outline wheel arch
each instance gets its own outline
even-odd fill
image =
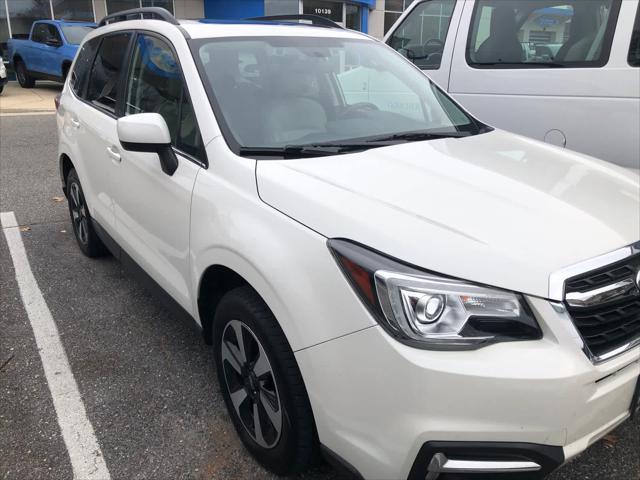
[[[256,290],[245,278],[234,270],[222,264],[216,264],[208,266],[201,276],[198,288],[197,303],[198,313],[203,331],[203,335],[206,343],[212,345],[212,328],[214,315],[220,301],[225,294],[235,288],[246,285]]]
[[[24,63],[24,61],[21,56],[22,55],[15,53],[12,59],[13,68],[14,66],[14,69],[16,65],[19,61],[20,62]]]
[[[66,182],[68,175],[71,170],[75,168],[75,167],[71,159],[67,154],[64,153],[60,155],[59,160],[60,175],[62,183],[62,189],[66,197],[67,195]]]

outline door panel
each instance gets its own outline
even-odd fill
[[[24,59],[29,70],[39,72],[43,72],[43,53],[44,41],[48,32],[48,25],[45,23],[37,23],[34,24],[30,42],[27,43],[27,58]]]
[[[118,166],[114,184],[115,212],[118,234],[122,246],[127,253],[188,312],[192,312],[193,304],[190,294],[189,255],[191,193],[201,166],[187,157],[198,158],[203,153],[203,144],[179,64],[169,42],[155,34],[138,34],[134,42],[125,95],[124,112],[126,116],[142,113],[159,113],[167,124],[179,163],[177,170],[170,176],[162,172],[157,153],[139,153],[121,150],[121,161]]]
[[[200,167],[178,154],[179,167],[173,175],[169,176],[162,172],[157,154],[129,152],[119,149],[122,160],[117,169],[115,181],[115,212],[119,241],[124,250],[187,311],[191,311],[192,305],[189,290],[189,244],[191,193]]]
[[[77,129],[77,140],[81,151],[84,156],[80,161],[83,168],[78,170],[91,214],[111,236],[118,240],[115,222],[113,202],[115,170],[119,164],[110,151],[113,145],[119,145],[117,132],[116,105],[119,94],[118,86],[132,33],[120,32],[102,37],[94,60],[93,50],[97,45],[90,41],[83,49],[83,55],[76,65],[75,78],[72,89],[83,101],[74,102],[74,108],[69,115],[69,128]],[[86,87],[84,81],[88,69],[89,74]]]
[[[109,115],[83,102],[74,102],[73,109],[68,112],[68,128],[77,131],[76,136],[80,152],[85,155],[80,161],[79,174],[85,195],[92,217],[111,235],[115,237],[115,220],[113,208],[112,190],[114,170],[115,165],[109,156],[106,147],[117,142],[116,119]]]
[[[527,30],[527,39],[536,41],[523,44],[521,62],[558,63],[563,67],[538,66],[534,68],[524,68],[520,65],[483,65],[474,68],[469,65],[467,55],[469,35],[472,39],[470,49],[482,55],[481,46],[491,35],[491,16],[487,15],[474,26],[474,9],[477,4],[484,5],[490,4],[492,0],[467,0],[464,9],[453,59],[449,92],[466,108],[480,119],[494,126],[539,140],[558,138],[560,133],[565,137],[567,148],[625,166],[639,168],[640,128],[640,101],[637,85],[640,85],[640,69],[630,67],[627,61],[631,32],[630,24],[638,7],[636,2],[621,1],[619,14],[615,17],[617,0],[593,0],[590,4],[569,0],[540,0],[546,6],[536,18],[528,12],[527,21],[519,27],[519,41],[526,23],[541,26],[539,31]],[[590,34],[572,44],[572,32],[577,35],[581,8],[599,3],[602,8],[599,18],[610,18],[616,35],[607,40],[605,24],[593,28]],[[597,65],[599,50],[593,46],[599,37],[601,52],[610,48],[606,65],[584,67],[588,59]],[[491,48],[496,59],[508,55],[499,47],[508,41],[505,36]],[[556,30],[553,38],[549,32],[543,39],[543,25],[551,26],[553,22],[565,24],[564,31],[557,25],[546,30]],[[498,6],[517,5],[512,0],[508,0]],[[581,53],[579,47],[586,44]]]
[[[518,5],[518,0],[468,0],[465,5],[453,62],[449,92],[454,93],[567,96],[582,96],[586,97],[607,96],[622,98],[638,98],[637,83],[632,83],[639,78],[626,61],[629,42],[628,37],[626,50],[622,53],[611,47],[612,43],[605,35],[607,24],[601,23],[601,28],[596,25],[596,17],[609,19],[612,29],[627,21],[626,15],[634,16],[636,6],[631,2],[622,2],[616,19],[618,0],[599,0],[588,3],[609,6],[608,14],[602,15],[594,8],[589,9],[587,18],[593,22],[593,26],[583,26],[583,43],[572,48],[571,32],[579,29],[571,24],[579,20],[579,0],[542,0],[543,5],[555,5],[554,8],[540,8],[532,12],[503,7],[499,9],[505,16],[508,9],[518,18],[523,15],[527,20],[520,19],[516,28],[517,32],[509,36],[498,26],[495,38],[493,48],[489,55],[483,54],[485,40],[490,40],[492,5]],[[516,64],[469,66],[473,53],[467,58],[467,44],[471,43],[469,50],[478,50],[478,62],[510,57],[510,51],[495,46],[507,43],[511,37],[520,41],[521,57]],[[556,27],[556,32],[544,31],[543,23],[562,22],[564,28]],[[566,13],[555,15],[543,13],[549,10],[566,11]],[[606,66],[597,66],[599,61],[608,58]],[[591,47],[598,43],[596,38],[600,38],[600,49]],[[544,65],[558,63],[562,68]],[[495,18],[506,22],[507,18]],[[475,15],[476,5],[480,7]]]
[[[467,94],[455,94],[452,96],[471,113],[487,123],[509,131],[543,141],[551,130],[560,130],[566,140],[566,148],[627,167],[640,169],[640,140],[637,135],[640,130],[640,99],[630,99],[586,97],[568,97],[559,102],[556,97]],[[545,141],[553,143],[553,136],[549,135]],[[594,124],[584,119],[597,119]]]

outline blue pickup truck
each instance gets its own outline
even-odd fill
[[[93,23],[56,20],[44,20],[34,22],[28,39],[21,39],[13,38],[8,40],[8,59],[13,65],[19,84],[24,88],[33,88],[37,79],[51,80],[63,82],[71,65],[82,40],[97,25]]]

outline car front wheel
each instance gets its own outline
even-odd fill
[[[317,437],[313,416],[303,381],[292,351],[275,318],[265,303],[252,288],[245,286],[230,291],[222,298],[215,314],[213,330],[216,366],[220,386],[227,408],[237,432],[245,446],[262,465],[278,475],[288,475],[305,470],[317,459]]]

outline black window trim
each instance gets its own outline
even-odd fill
[[[122,76],[118,80],[118,89],[119,89],[114,112],[95,103],[88,101],[86,98],[88,87],[92,77],[91,75],[95,61],[105,38],[116,35],[123,34],[130,34],[129,42],[123,59],[123,65],[124,67],[125,60],[129,58],[131,51],[132,40],[135,36],[133,30],[119,30],[117,31],[111,32],[86,40],[82,45],[83,48],[86,43],[99,38],[99,43],[93,55],[89,74],[82,88],[81,96],[79,96],[74,92],[73,88],[70,89],[74,97],[91,107],[108,116],[117,120],[118,116],[117,115],[121,103],[122,91],[121,93]]]
[[[467,34],[467,39],[465,49],[465,57],[467,65],[473,69],[486,70],[498,70],[509,69],[516,70],[525,69],[529,70],[534,69],[539,69],[546,70],[556,68],[604,68],[609,62],[615,33],[619,19],[619,15],[621,8],[622,0],[612,0],[611,6],[611,10],[606,31],[602,41],[602,53],[600,59],[592,61],[572,61],[548,66],[539,64],[515,63],[493,64],[481,64],[473,62],[470,55],[474,27],[481,3],[481,0],[476,0],[473,11]]]
[[[454,9],[446,30],[444,35],[443,48],[443,53],[442,58],[440,63],[437,67],[418,67],[422,70],[436,71],[441,69],[444,58],[444,49],[446,48],[447,40],[451,26],[454,14],[460,3],[459,0],[454,0]],[[401,28],[404,24],[412,15],[415,10],[421,5],[435,0],[421,0],[410,6],[411,8],[403,20],[393,31],[389,36],[388,41],[385,43],[392,48],[391,45],[391,41],[396,32]],[[410,58],[410,60],[415,64]]]
[[[193,104],[189,90],[179,57],[172,42],[166,37],[158,32],[142,29],[136,29],[128,51],[128,60],[124,70],[123,80],[124,86],[122,93],[122,97],[119,99],[120,103],[119,118],[125,115],[125,106],[129,75],[133,64],[133,53],[136,43],[135,43],[139,35],[154,36],[168,45],[176,61],[178,67],[183,88],[183,96],[186,92],[187,99],[193,109]],[[184,157],[190,161],[205,169],[208,169],[209,164],[203,137],[202,137],[197,116],[194,108],[194,115],[196,115],[196,123],[200,137],[203,143],[202,151],[204,158],[200,159],[172,145],[174,152]],[[182,107],[180,105],[180,116]]]
[[[100,46],[102,42],[102,36],[98,36],[87,40],[83,43],[79,50],[79,52],[89,43],[93,41],[97,41],[97,46],[90,59],[89,72],[83,84],[80,88],[80,93],[76,93],[73,87],[70,84],[70,89],[75,98],[85,103],[89,104],[89,102],[85,101],[86,90],[88,87],[90,76],[91,70]],[[70,78],[72,79],[75,74],[75,71],[77,66],[77,62],[80,56],[80,52],[74,62],[73,68],[71,72]]]
[[[640,1],[637,8],[634,24],[632,26],[632,33],[630,41],[629,51],[627,57],[627,61],[629,65],[633,68],[640,68],[640,58],[635,58],[635,64],[632,60],[632,53],[634,46],[633,40],[636,40],[635,48],[640,48]]]

